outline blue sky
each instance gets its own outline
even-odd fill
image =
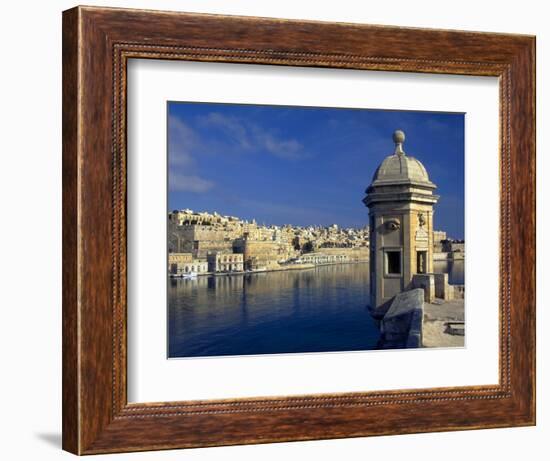
[[[393,153],[392,133],[398,128],[406,132],[405,152],[423,162],[441,197],[435,209],[434,228],[447,231],[454,238],[464,238],[464,114],[448,113],[224,104],[169,102],[168,107],[168,154],[169,182],[168,209],[190,209],[232,215],[266,224],[321,225],[337,224],[344,227],[362,227],[368,223],[368,210],[361,201],[377,167],[386,156]]]

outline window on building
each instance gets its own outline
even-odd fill
[[[401,274],[401,251],[397,250],[398,251],[386,251],[386,273],[389,274],[397,275]]]
[[[427,271],[427,251],[418,251],[417,254],[417,273],[421,274],[425,274]]]

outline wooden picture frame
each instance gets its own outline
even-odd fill
[[[79,7],[63,12],[63,449],[78,454],[86,454],[300,440],[535,425],[535,38],[530,36],[362,25],[88,7]],[[499,385],[302,396],[133,404],[127,403],[126,388],[126,64],[130,58],[207,61],[465,75],[497,76],[500,83],[500,306]]]

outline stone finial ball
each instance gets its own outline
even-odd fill
[[[405,134],[404,132],[400,130],[396,130],[393,134],[393,140],[396,144],[400,144],[404,142],[405,140]]]

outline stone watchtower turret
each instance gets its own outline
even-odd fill
[[[395,150],[393,154],[385,158],[376,171],[371,183],[366,190],[366,197],[362,200],[369,209],[369,221],[371,233],[370,244],[370,270],[371,312],[375,315],[379,314],[383,315],[393,297],[397,294],[410,288],[413,275],[433,272],[433,207],[439,197],[433,194],[436,187],[429,179],[428,173],[420,161],[406,154],[403,149],[405,138],[403,131],[397,130],[393,135]]]

